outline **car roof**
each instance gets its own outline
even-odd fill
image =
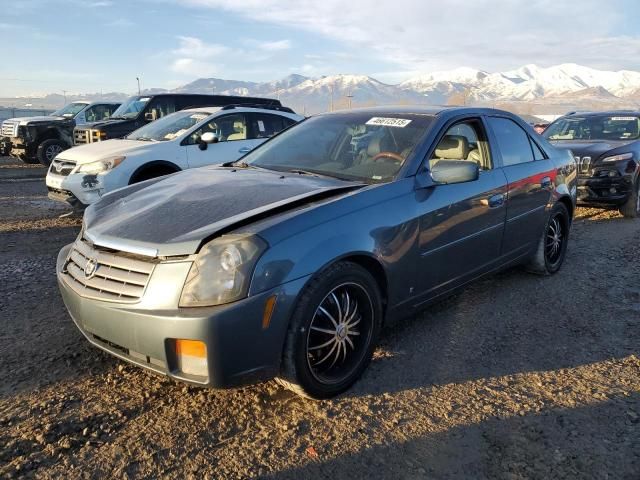
[[[570,116],[597,116],[620,115],[625,115],[640,116],[640,111],[636,110],[628,109],[621,109],[619,110],[591,111],[576,111],[565,114],[565,117]]]
[[[441,106],[412,105],[393,106],[388,106],[356,108],[348,110],[341,110],[320,114],[322,115],[343,114],[352,112],[357,113],[395,114],[406,114],[429,115],[435,116],[443,114],[488,114],[486,115],[497,114],[515,116],[513,113],[498,109],[481,107]]]
[[[196,112],[213,114],[223,110],[231,112],[236,111],[256,111],[272,113],[278,113],[292,115],[297,115],[297,114],[280,110],[276,110],[267,108],[261,108],[257,106],[244,106],[238,105],[233,107],[233,109],[227,109],[222,106],[203,107],[191,108],[187,108],[180,111],[187,112]]]

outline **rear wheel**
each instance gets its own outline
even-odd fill
[[[632,188],[632,193],[629,197],[626,203],[620,206],[619,210],[622,215],[627,218],[636,218],[640,217],[640,176],[636,181]]]
[[[55,157],[55,156],[67,148],[67,145],[63,142],[59,140],[55,139],[44,140],[38,147],[37,150],[37,158],[40,163],[48,168]]]
[[[300,296],[290,326],[285,346],[282,369],[277,382],[300,395],[316,399],[330,398],[348,389],[359,377],[370,362],[380,331],[382,320],[382,304],[379,289],[376,282],[369,272],[360,266],[350,262],[342,262],[329,267],[308,285]]]
[[[528,265],[529,270],[536,274],[549,275],[556,273],[561,267],[566,255],[570,226],[570,217],[567,209],[563,203],[557,203],[552,209],[546,224],[535,254]]]

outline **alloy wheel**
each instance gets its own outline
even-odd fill
[[[57,155],[62,151],[62,147],[59,145],[55,145],[55,144],[47,147],[45,154],[47,160],[51,162],[55,157]]]
[[[333,288],[324,298],[316,309],[307,334],[307,362],[310,372],[317,381],[326,384],[335,384],[343,381],[356,370],[367,352],[373,331],[374,313],[372,300],[367,292],[361,285],[354,283],[346,283]]]
[[[564,225],[560,214],[555,214],[549,221],[547,228],[545,242],[545,256],[550,265],[554,265],[561,259],[566,235],[565,236]]]

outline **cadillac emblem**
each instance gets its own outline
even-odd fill
[[[98,268],[98,265],[97,260],[93,259],[89,259],[86,264],[84,270],[84,275],[86,279],[88,279],[92,278],[95,274]]]

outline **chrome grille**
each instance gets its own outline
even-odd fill
[[[89,129],[83,129],[75,128],[74,131],[74,144],[76,145],[88,143],[87,140],[89,131],[87,130]]]
[[[7,120],[3,122],[0,131],[0,135],[7,137],[17,137],[18,130],[18,126],[19,122]]]
[[[590,172],[591,166],[591,158],[590,156],[586,156],[581,158],[577,156],[575,158],[578,165],[579,171],[581,173],[587,174]]]
[[[84,297],[107,301],[113,301],[130,303],[137,302],[143,294],[155,265],[152,261],[142,260],[137,256],[128,253],[103,250],[94,248],[84,239],[78,239],[71,250],[62,273],[67,284],[79,295]]]
[[[74,161],[54,159],[50,167],[50,172],[57,175],[64,176],[68,176],[76,165]]]
[[[96,142],[100,141],[105,138],[101,136],[99,130],[92,129],[86,128],[74,128],[74,144],[76,145]]]

